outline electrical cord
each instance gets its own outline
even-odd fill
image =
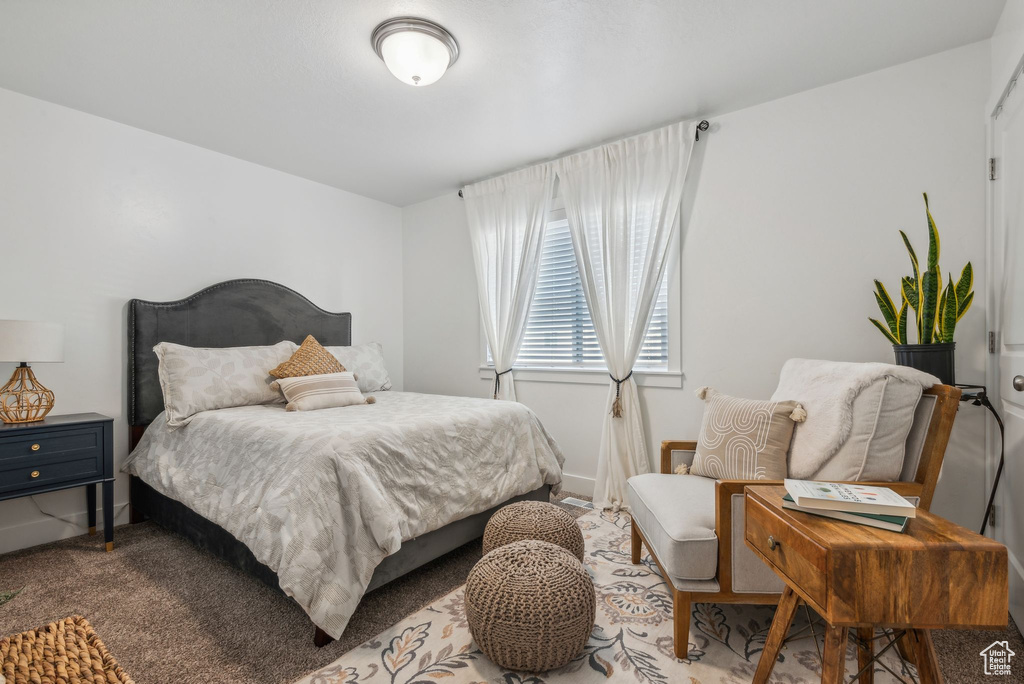
[[[36,500],[34,495],[28,497],[40,514],[45,516],[75,527],[85,528],[85,526],[76,521],[65,518],[56,514],[51,513],[43,509]],[[128,506],[128,503],[123,503],[114,506],[114,516],[116,517],[124,508]]]
[[[989,410],[995,419],[999,428],[1000,438],[1000,454],[996,473],[990,494],[985,508],[984,519],[980,529],[980,534],[984,535],[987,529],[993,508],[995,496],[1000,482],[1002,472],[1004,467],[1005,449],[1005,437],[1003,421],[988,398],[986,390],[983,387],[977,397],[967,400],[975,406],[983,406]]]

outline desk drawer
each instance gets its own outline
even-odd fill
[[[102,426],[97,426],[60,430],[53,430],[33,435],[4,437],[0,442],[0,469],[5,459],[20,459],[26,457],[42,459],[63,454],[91,451],[101,453],[102,437]]]
[[[755,500],[746,497],[746,522],[745,537],[748,543],[791,580],[794,586],[801,589],[822,608],[827,609],[827,583],[826,576],[827,550],[802,534]]]
[[[47,460],[32,464],[25,464],[20,458],[16,464],[12,461],[4,462],[0,460],[0,494],[33,488],[50,486],[64,482],[90,478],[100,478],[103,473],[102,453],[97,450],[90,454],[70,454],[67,460]]]

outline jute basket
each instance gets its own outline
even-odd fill
[[[486,527],[483,539],[483,553],[486,554],[499,547],[517,541],[531,539],[546,541],[566,549],[582,562],[584,553],[584,541],[582,533],[575,518],[565,510],[553,504],[535,501],[524,501],[508,505],[498,510],[491,518]]]
[[[594,627],[596,598],[593,582],[581,563],[563,548],[544,541],[524,540],[504,545],[485,555],[469,573],[465,591],[465,607],[469,629],[481,651],[496,664],[510,671],[543,672],[566,665],[583,650]]]
[[[75,616],[0,640],[0,669],[8,684],[52,683],[63,684],[135,684],[118,664],[85,618]]]

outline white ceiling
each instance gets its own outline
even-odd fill
[[[482,177],[678,119],[730,111],[990,37],[1005,0],[420,0],[0,0],[0,86],[401,206],[430,198]],[[461,44],[460,59],[440,82],[419,90],[391,77],[370,46],[370,32],[381,20],[400,15],[422,16],[445,25]]]

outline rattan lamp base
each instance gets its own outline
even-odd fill
[[[23,363],[16,368],[9,381],[0,391],[0,419],[5,423],[29,423],[43,420],[54,406],[54,394],[37,380],[31,368]]]

